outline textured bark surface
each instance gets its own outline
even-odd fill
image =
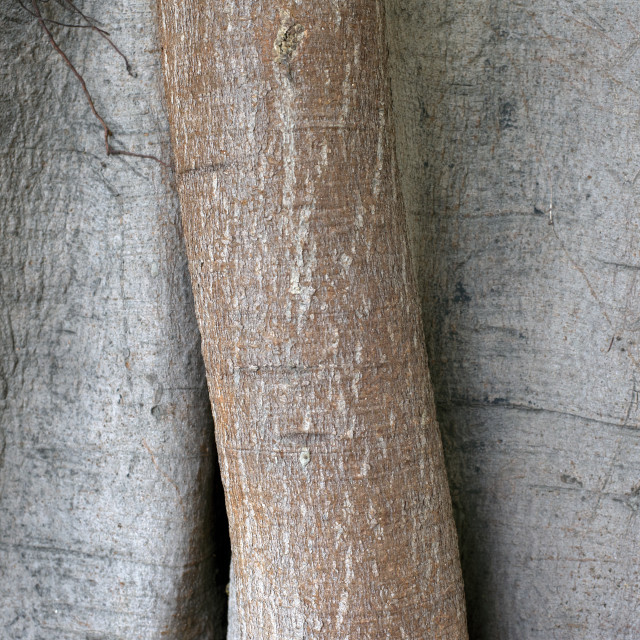
[[[384,38],[384,12],[381,2],[220,2],[159,0],[164,68],[184,228],[211,395],[215,406],[217,440],[230,520],[235,579],[231,639],[466,638],[466,629],[455,533],[424,351],[423,338],[395,166]]]
[[[637,2],[604,0],[513,2],[509,0],[403,0],[394,3],[390,23],[394,52],[394,102],[398,111],[398,149],[416,252],[431,368],[458,522],[472,638],[490,640],[635,639],[640,637],[639,574],[640,440],[638,319],[640,126],[639,121],[640,6]]]
[[[10,640],[221,638],[224,572],[217,571],[213,484],[215,457],[212,422],[179,222],[177,200],[160,165],[145,160],[105,157],[101,128],[91,114],[77,82],[44,37],[39,25],[15,2],[0,3],[1,91],[0,104],[0,509],[0,638]],[[163,109],[153,7],[145,0],[78,3],[86,12],[97,17],[131,59],[138,78],[128,77],[121,59],[97,37],[84,31],[55,29],[62,46],[84,74],[97,105],[112,126],[118,147],[169,157],[168,127]],[[50,14],[70,23],[74,18],[49,2]],[[219,520],[224,541],[226,521]]]

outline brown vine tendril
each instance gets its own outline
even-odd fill
[[[127,58],[124,54],[113,42],[110,38],[110,33],[103,29],[89,22],[88,24],[76,24],[63,22],[49,18],[43,18],[46,23],[67,28],[86,29],[94,31],[106,40],[109,44],[124,60],[128,73],[134,77],[137,75],[132,72],[131,66]],[[37,18],[37,14],[26,6],[22,0],[16,0],[21,7],[32,16]],[[70,5],[75,8],[75,5]],[[86,17],[85,20],[89,21]]]
[[[166,167],[171,168],[169,164],[154,155],[138,153],[121,149],[117,149],[110,145],[109,139],[112,133],[105,121],[96,108],[94,102],[83,77],[59,45],[47,24],[55,24],[65,27],[86,28],[94,31],[101,35],[124,60],[129,74],[134,76],[127,58],[110,39],[108,32],[96,26],[93,20],[80,11],[71,0],[66,0],[66,5],[80,16],[88,24],[80,25],[69,25],[44,18],[42,14],[37,0],[31,0],[32,11],[21,0],[17,1],[25,10],[36,18],[52,46],[75,76],[81,86],[91,110],[103,129],[106,155],[119,155],[153,160]],[[64,6],[61,2],[57,3]]]
[[[70,0],[55,0],[61,7],[66,8],[79,15],[86,23],[85,25],[63,25],[66,26],[73,26],[91,29],[95,31],[104,39],[105,39],[115,52],[122,57],[126,67],[126,69],[130,76],[137,77],[137,74],[133,71],[128,59],[125,55],[115,44],[110,38],[110,34],[96,25],[96,21],[85,14]]]

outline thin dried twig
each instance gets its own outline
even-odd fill
[[[133,70],[131,64],[126,56],[110,38],[110,33],[94,24],[91,19],[78,10],[73,3],[69,3],[71,8],[79,13],[88,24],[76,24],[63,22],[48,18],[43,17],[43,20],[48,24],[59,26],[66,28],[87,29],[98,33],[124,61],[126,69],[130,76],[137,77],[137,75]],[[21,7],[31,15],[37,18],[37,14],[26,6],[22,0],[17,0]],[[67,9],[69,8],[59,2],[60,6]]]
[[[48,24],[52,24],[69,28],[80,28],[94,30],[102,34],[109,36],[110,34],[106,31],[92,24],[84,24],[86,25],[78,24],[65,23],[49,18],[43,18]],[[37,17],[37,14],[26,6],[22,0],[17,0],[18,4],[26,11],[32,16]],[[40,2],[45,2],[45,0],[40,0]]]
[[[98,21],[91,17],[85,14],[76,6],[72,0],[56,0],[57,4],[65,8],[69,8],[72,12],[76,13],[82,17],[88,24],[96,24]]]
[[[128,73],[133,77],[137,77],[137,74],[134,73],[130,64],[127,58],[124,54],[109,37],[110,34],[96,25],[96,21],[82,12],[71,0],[67,0],[64,2],[61,0],[56,0],[60,6],[70,9],[73,12],[77,13],[86,23],[85,27],[94,30],[109,43],[109,44],[122,58],[124,62]]]
[[[154,155],[138,153],[120,149],[116,149],[111,146],[109,139],[112,134],[104,119],[97,110],[92,97],[81,74],[58,44],[47,24],[48,20],[43,17],[38,4],[38,0],[31,0],[32,12],[21,1],[17,1],[38,20],[41,27],[55,51],[60,55],[65,63],[76,77],[81,86],[93,114],[103,129],[106,155],[119,155],[153,160],[168,168],[170,165]],[[126,58],[109,38],[104,31],[95,26],[89,17],[85,16],[73,3],[67,0],[69,5],[89,24],[77,26],[86,26],[100,33],[124,59],[128,70],[131,74],[129,64]]]

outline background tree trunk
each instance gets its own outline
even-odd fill
[[[164,69],[186,240],[211,394],[215,405],[217,440],[230,520],[235,580],[234,638],[466,638],[466,630],[455,535],[430,387],[395,166],[384,38],[384,12],[381,2],[225,2],[159,0]]]
[[[152,161],[105,157],[101,129],[91,114],[78,84],[32,18],[14,2],[3,2],[1,8],[0,191],[0,637],[13,640],[111,638],[221,639],[226,557],[219,558],[218,538],[226,539],[226,523],[213,486],[216,470],[213,430],[179,224],[177,202],[165,171]],[[166,116],[161,104],[153,7],[145,0],[79,3],[83,10],[98,18],[132,62],[138,78],[128,77],[121,59],[93,33],[52,28],[86,79],[98,106],[116,133],[114,145],[169,158]],[[59,20],[74,22],[73,16],[48,3]]]
[[[637,72],[640,9],[630,1],[547,2],[404,0],[392,4],[389,20],[400,159],[437,398],[459,527],[473,638],[493,639],[636,639],[640,632],[638,605],[638,427],[637,272],[638,127]],[[2,155],[0,381],[0,629],[7,638],[86,638],[215,637],[223,578],[214,559],[211,434],[196,332],[191,322],[175,205],[160,168],[135,160],[105,159],[98,128],[74,79],[16,2],[4,2],[1,11],[3,52],[0,145]],[[72,32],[60,38],[89,81],[97,101],[125,147],[160,154],[166,135],[155,80],[153,32],[145,1],[82,4],[101,18],[132,58],[139,78],[128,79],[118,58],[91,35]],[[336,177],[324,165],[304,176],[289,154],[316,138],[291,126],[300,107],[297,86],[307,32],[288,29],[303,22],[291,13],[274,16],[263,45],[264,87],[271,85],[270,101],[255,121],[276,123],[280,139],[264,137],[266,166],[275,159],[272,193],[289,177],[282,213],[260,208],[277,233],[318,232],[300,200],[327,194]],[[311,236],[277,273],[295,323],[319,300],[307,265]],[[222,84],[203,73],[192,92],[215,117],[200,118],[199,140],[217,140],[218,108],[226,119],[243,113],[233,101],[220,99]],[[284,449],[292,475],[303,447],[311,452],[304,471],[316,479],[323,443],[337,441],[328,428],[288,440]],[[325,48],[336,70],[353,51],[354,37],[336,1],[340,44]],[[364,251],[351,255],[346,233],[335,255],[335,276],[350,285]],[[231,69],[229,93],[262,101],[239,56]],[[303,521],[293,543],[309,537],[312,526],[337,535],[346,515],[338,508],[325,521]],[[282,563],[283,571],[309,577],[318,549],[309,547],[306,555]],[[251,52],[251,33],[239,24],[219,42]],[[234,167],[212,167],[211,176],[244,185],[243,158]],[[356,544],[336,569],[343,585],[361,549]],[[302,374],[280,371],[282,395],[306,381]],[[368,477],[393,476],[397,468],[388,462],[382,471],[368,467]],[[288,489],[279,495],[281,509],[296,509]],[[361,134],[370,147],[382,126]],[[213,55],[190,58],[195,66],[219,59]],[[361,399],[367,372],[356,371]],[[355,84],[359,67],[352,56],[349,71]],[[231,4],[220,3],[219,17],[231,14]],[[285,421],[274,420],[273,434],[284,432]],[[314,185],[315,194],[303,193],[303,182]],[[336,380],[317,386],[323,395]],[[370,175],[366,160],[357,175]],[[338,332],[336,355],[344,348]],[[291,420],[305,425],[302,412]]]
[[[637,2],[601,0],[521,3],[505,0],[435,1],[394,1],[390,24],[394,54],[394,101],[398,116],[398,150],[415,247],[430,361],[458,523],[472,637],[489,640],[630,639],[640,638],[639,573],[640,440],[638,318],[640,143],[638,83],[640,6]]]

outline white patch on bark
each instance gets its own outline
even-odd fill
[[[300,465],[304,468],[309,464],[311,458],[309,449],[305,446],[301,451],[299,458]]]
[[[374,199],[378,199],[380,192],[380,183],[384,164],[385,134],[386,136],[385,125],[386,119],[384,106],[381,106],[378,113],[378,133],[377,150],[376,165],[372,184],[372,188]],[[371,212],[375,214],[375,210]]]
[[[344,562],[344,575],[343,590],[340,596],[340,599],[338,607],[338,614],[336,620],[336,628],[339,630],[342,626],[344,618],[348,610],[349,587],[354,575],[353,570],[351,565],[352,561],[352,545],[349,545],[346,554]]]

